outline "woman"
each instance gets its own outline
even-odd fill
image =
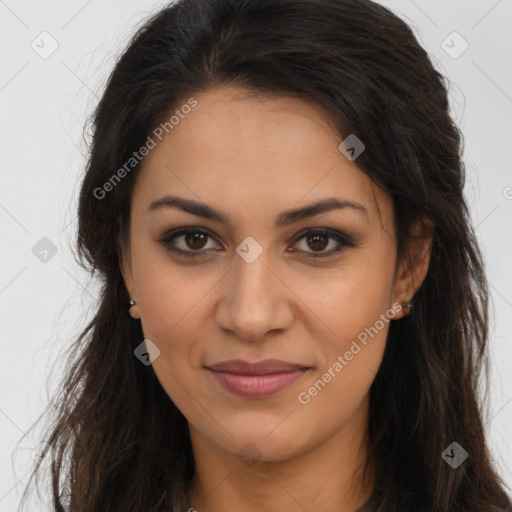
[[[435,69],[408,26],[388,10],[368,0],[182,0],[158,12],[137,33],[115,67],[95,114],[93,143],[80,197],[78,247],[83,263],[104,281],[96,316],[77,341],[78,353],[64,384],[57,415],[48,435],[54,510],[87,511],[323,511],[327,512],[510,511],[512,506],[488,454],[476,389],[486,359],[488,291],[482,260],[463,195],[464,177],[460,132],[449,115],[445,79]]]

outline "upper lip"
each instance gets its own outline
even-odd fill
[[[303,365],[288,362],[276,359],[268,359],[255,362],[249,362],[238,359],[234,359],[225,361],[206,367],[213,371],[238,374],[253,375],[261,375],[309,369],[308,367]]]

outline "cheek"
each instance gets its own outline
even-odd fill
[[[162,342],[176,330],[180,329],[182,322],[187,323],[189,316],[194,316],[200,303],[214,283],[213,277],[196,266],[190,266],[180,265],[172,261],[171,257],[160,247],[155,247],[153,242],[147,241],[145,246],[141,242],[135,250],[134,265],[134,273],[137,277],[136,286],[144,332],[148,338],[154,337]]]
[[[386,338],[388,322],[384,325],[379,320],[390,308],[389,300],[392,289],[392,278],[393,262],[392,255],[379,257],[372,252],[367,251],[337,271],[313,276],[307,274],[301,278],[302,285],[298,294],[311,311],[316,315],[325,328],[324,332],[328,335],[323,337],[329,343],[324,343],[330,359],[348,350],[352,341],[358,338],[364,342],[364,333],[378,322],[377,331],[384,331],[380,337]],[[381,250],[376,254],[382,254]]]
[[[346,286],[335,296],[331,296],[322,309],[317,302],[317,311],[321,311],[322,317],[331,330],[330,334],[317,339],[317,349],[321,349],[322,357],[310,378],[301,389],[306,395],[302,401],[298,396],[298,401],[302,404],[316,402],[314,409],[336,404],[340,406],[339,410],[352,411],[363,398],[367,392],[382,360],[391,318],[386,312],[388,308],[386,301],[387,291],[383,286],[380,293],[376,293],[374,289],[370,292]]]
[[[299,389],[295,398],[298,405],[298,413],[304,422],[304,429],[311,429],[311,433],[321,431],[325,435],[331,435],[333,431],[343,425],[364,406],[369,390],[381,363],[385,349],[391,318],[386,316],[387,304],[387,290],[383,285],[378,293],[373,289],[369,292],[367,286],[361,289],[347,286],[339,292],[336,299],[328,302],[323,310],[326,319],[335,335],[324,336],[316,346],[322,350],[321,363]],[[334,309],[328,316],[327,305]]]
[[[368,392],[382,360],[390,324],[394,312],[390,310],[389,298],[392,287],[393,257],[392,251],[386,252],[382,250],[361,252],[358,259],[340,270],[336,277],[331,275],[316,281],[317,290],[316,296],[304,289],[304,295],[312,297],[308,305],[320,318],[329,331],[324,331],[324,336],[316,336],[317,346],[322,354],[320,363],[297,397],[298,403],[305,406],[311,415],[320,414],[334,421],[342,415],[350,416],[360,404]]]
[[[207,337],[206,329],[208,328],[207,295],[214,284],[214,279],[189,278],[189,272],[167,264],[160,265],[154,264],[143,271],[143,286],[140,291],[141,319],[144,336],[156,344],[160,352],[151,365],[161,385],[167,394],[185,415],[195,417],[201,414],[201,408],[193,397],[202,395],[195,390],[197,383],[197,372],[202,358],[201,345]]]

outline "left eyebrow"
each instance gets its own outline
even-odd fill
[[[331,210],[348,209],[360,213],[369,220],[368,210],[363,205],[344,199],[334,197],[330,197],[311,204],[304,207],[285,211],[277,215],[274,222],[276,227],[282,227],[287,226],[304,219],[313,217]],[[229,217],[223,213],[203,203],[190,199],[167,195],[151,203],[147,210],[148,213],[164,208],[176,208],[188,213],[221,223],[225,225],[230,225]]]

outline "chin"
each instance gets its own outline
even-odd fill
[[[229,452],[238,457],[244,463],[248,466],[264,462],[282,462],[290,459],[296,456],[300,450],[300,444],[298,445],[296,441],[292,443],[289,441],[278,439],[271,441],[264,436],[254,437],[238,438],[238,444],[230,443],[230,446],[226,448]]]
[[[247,463],[262,462],[277,462],[287,460],[296,456],[302,451],[307,449],[306,445],[307,441],[303,436],[304,429],[297,425],[292,430],[279,428],[279,420],[259,426],[249,423],[242,425],[227,427],[228,431],[235,431],[237,435],[219,440],[219,444],[227,451],[243,459],[247,459]]]

